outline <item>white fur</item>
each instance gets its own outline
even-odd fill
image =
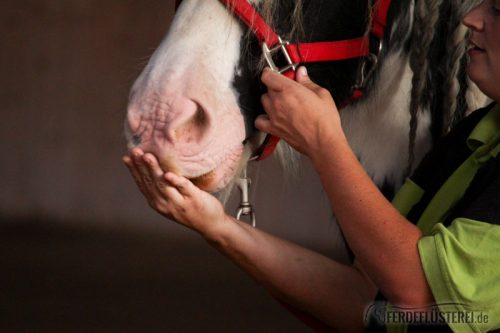
[[[129,124],[138,124],[144,138],[141,147],[156,154],[161,155],[175,165],[175,169],[184,176],[193,178],[211,172],[220,185],[206,189],[213,191],[226,184],[235,174],[242,151],[242,143],[245,138],[245,129],[243,117],[239,109],[236,93],[232,85],[232,81],[240,55],[240,47],[243,31],[237,19],[217,0],[185,0],[180,7],[167,36],[153,55],[149,63],[132,88],[129,107]],[[190,102],[199,104],[205,112],[208,124],[203,131],[203,147],[193,142],[186,144],[178,140],[170,139],[168,135],[175,123],[182,124],[187,117],[182,106]]]
[[[237,94],[231,85],[239,58],[243,31],[237,19],[217,0],[185,0],[179,10],[167,36],[153,56],[150,62],[134,86],[131,99],[138,101],[145,98],[145,94],[155,92],[163,98],[175,98],[175,95],[181,93],[197,101],[203,100],[207,107],[221,109],[216,115],[217,121],[227,116],[222,110],[238,110]],[[387,181],[397,188],[402,183],[408,157],[408,139],[410,116],[408,110],[412,74],[409,68],[407,58],[399,53],[391,53],[386,57],[373,91],[368,98],[352,106],[346,107],[342,112],[342,120],[345,131],[353,149],[375,182],[380,185]],[[431,145],[429,130],[430,120],[428,112],[421,112],[417,134],[416,160],[418,161]],[[225,145],[219,139],[213,145]],[[219,127],[218,132],[230,129]],[[241,160],[246,163],[245,153]],[[253,0],[253,4],[261,0]]]
[[[408,159],[409,131],[410,115],[408,111],[411,86],[412,72],[409,66],[407,57],[403,56],[398,52],[388,55],[384,62],[379,75],[378,82],[368,98],[352,106],[345,107],[341,114],[343,127],[352,148],[371,177],[378,185],[382,185],[386,180],[395,187],[401,186]],[[415,155],[417,162],[431,146],[431,141],[429,129],[430,123],[429,112],[420,112]]]
[[[243,32],[236,19],[228,13],[225,7],[218,0],[185,0],[180,7],[165,39],[153,55],[149,63],[133,87],[133,95],[155,85],[160,89],[175,80],[180,80],[177,86],[187,79],[201,80],[208,86],[215,96],[219,96],[219,102],[234,104],[236,100],[228,97],[232,90],[231,83],[235,67],[239,59],[241,38]],[[217,19],[217,24],[212,23]]]

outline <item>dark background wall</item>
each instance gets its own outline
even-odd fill
[[[285,331],[302,331],[305,327],[292,319],[253,282],[192,233],[152,212],[136,189],[121,162],[125,147],[122,129],[129,88],[166,32],[173,14],[174,0],[8,0],[0,2],[0,120],[0,266],[0,331],[30,331],[25,327],[37,327],[42,331],[145,331],[177,331],[181,326],[188,331],[258,331],[274,328]],[[306,161],[296,180],[287,180],[277,162],[271,159],[262,163],[254,174],[253,201],[257,210],[260,228],[343,260],[346,256],[318,179]],[[235,205],[234,197],[227,208],[232,211]]]
[[[182,229],[164,220],[151,211],[136,189],[121,162],[121,157],[126,150],[122,130],[129,88],[166,32],[173,14],[173,0],[107,0],[103,2],[95,0],[24,0],[2,2],[0,16],[2,50],[0,57],[2,68],[0,96],[2,121],[0,135],[0,149],[2,156],[0,167],[0,214],[9,217],[35,217],[74,223],[92,223],[114,227],[167,228],[170,232],[183,234]],[[254,183],[253,200],[257,207],[261,226],[286,237],[329,248],[337,230],[330,220],[330,212],[317,178],[306,161],[297,179],[287,180],[277,162],[273,158],[260,164]]]
[[[2,186],[0,190],[0,211],[10,216],[31,215],[75,221],[97,220],[101,223],[111,223],[120,219],[133,220],[142,216],[133,204],[138,198],[129,186],[130,182],[121,168],[120,157],[124,150],[122,127],[129,86],[166,30],[173,13],[171,1],[83,0],[23,0],[19,1],[5,1],[0,5],[2,44],[0,59],[2,66],[2,88],[0,92],[2,117],[0,144],[3,155],[0,171]]]

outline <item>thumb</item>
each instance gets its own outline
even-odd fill
[[[320,87],[319,86],[311,80],[307,72],[306,66],[302,66],[297,69],[296,77],[296,81],[302,85],[310,89],[311,90],[316,90]]]

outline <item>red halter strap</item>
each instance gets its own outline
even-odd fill
[[[328,42],[322,42],[291,44],[281,39],[265,21],[261,16],[249,2],[245,0],[220,0],[252,30],[261,44],[266,46],[268,51],[275,52],[281,51],[290,62],[288,66],[279,71],[287,74],[288,77],[294,77],[293,73],[287,73],[291,70],[294,71],[299,64],[328,61],[332,61],[348,59],[366,56],[369,52],[369,41],[367,37],[363,37],[347,40]]]
[[[295,70],[300,64],[329,61],[334,61],[365,57],[372,59],[375,55],[374,64],[378,55],[370,54],[370,42],[368,36],[345,40],[329,42],[318,42],[291,44],[281,39],[256,10],[247,0],[219,0],[253,31],[262,46],[264,56],[271,68],[282,73],[289,78],[295,79]],[[376,0],[373,12],[373,24],[370,30],[371,34],[381,41],[383,37],[387,23],[387,14],[392,0]],[[272,154],[280,139],[268,134],[256,155],[256,160],[262,160]],[[278,68],[273,61],[273,55],[281,52],[288,63],[284,68]],[[362,87],[355,87],[348,103],[350,103],[362,97],[363,93]],[[180,4],[182,0],[176,0],[176,7]]]
[[[299,64],[328,61],[333,61],[364,57],[369,55],[369,38],[366,36],[353,39],[329,42],[321,42],[290,44],[280,38],[248,1],[244,0],[219,0],[223,3],[252,30],[263,47],[263,52],[271,68],[280,72],[291,79],[295,79],[295,70]],[[390,6],[391,0],[378,0],[374,8],[373,17],[373,23],[370,32],[381,41],[384,34],[387,21],[387,14]],[[277,136],[268,135],[256,154],[256,160],[263,160],[272,154],[280,140]],[[282,51],[289,64],[281,69],[276,67],[272,59],[273,53]],[[355,88],[348,102],[352,102],[362,97],[363,93],[362,89]]]

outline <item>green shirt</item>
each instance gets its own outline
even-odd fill
[[[454,318],[446,323],[455,332],[486,332],[500,328],[500,225],[463,217],[454,217],[447,227],[444,223],[450,213],[460,201],[479,169],[498,154],[500,150],[500,105],[496,105],[483,118],[470,134],[466,143],[470,150],[470,155],[439,188],[418,218],[417,225],[425,236],[417,243],[422,264],[427,280],[440,311],[466,315],[467,318]],[[407,215],[421,200],[426,191],[409,178],[394,199],[393,204],[403,215]],[[407,328],[388,325],[388,332],[405,332]],[[495,204],[500,205],[500,192],[499,194]]]

